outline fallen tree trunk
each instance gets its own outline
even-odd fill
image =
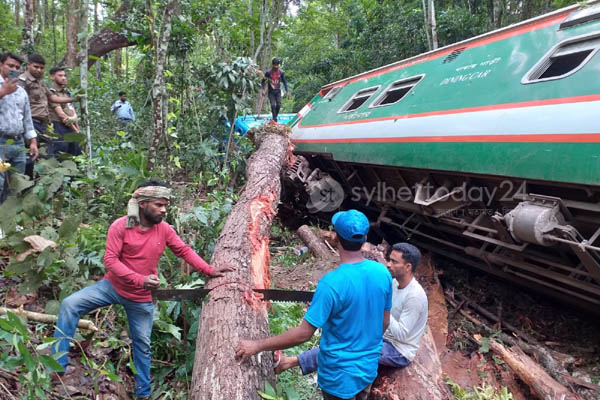
[[[25,310],[21,307],[16,309],[13,309],[5,307],[0,307],[0,316],[11,312],[23,318],[28,321],[32,321],[44,323],[49,324],[56,324],[57,320],[57,316],[55,315],[39,313]],[[90,331],[97,332],[98,328],[94,324],[93,322],[88,320],[80,319],[78,323],[77,327],[81,329],[85,329]]]
[[[333,258],[333,254],[321,239],[306,225],[302,225],[296,232],[300,238],[307,246],[310,250],[314,254],[318,257],[325,260]]]
[[[231,265],[237,268],[236,272],[229,273],[224,277],[210,280],[205,287],[213,289],[202,307],[202,312],[198,333],[192,381],[191,398],[197,400],[228,400],[233,399],[260,400],[257,390],[263,390],[265,381],[275,382],[272,358],[268,353],[259,354],[240,365],[235,358],[234,348],[241,339],[256,339],[270,336],[266,303],[250,288],[268,288],[270,284],[270,274],[269,235],[272,218],[275,214],[280,194],[280,173],[289,155],[289,127],[280,125],[265,125],[249,132],[257,147],[255,153],[248,159],[246,169],[247,182],[244,190],[229,216],[217,241],[211,262],[213,266]]]
[[[489,340],[490,349],[504,360],[509,367],[530,387],[534,395],[540,399],[547,400],[577,400],[582,398],[555,380],[539,365],[528,356],[517,346],[510,348],[505,347],[494,340]],[[475,334],[475,338],[479,343],[482,337]]]

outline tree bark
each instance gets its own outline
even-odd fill
[[[281,187],[280,173],[289,156],[289,128],[285,126],[264,125],[251,133],[256,133],[254,140],[258,150],[248,159],[246,170],[247,182],[239,200],[229,215],[217,241],[211,262],[213,266],[233,265],[238,269],[224,277],[209,281],[206,287],[213,288],[207,301],[203,302],[201,320],[199,325],[191,391],[193,400],[228,400],[232,399],[261,400],[256,390],[264,390],[264,381],[275,381],[271,353],[261,353],[240,364],[234,357],[234,348],[241,339],[257,339],[269,336],[267,304],[252,292],[250,288],[268,288],[270,284],[270,272],[269,235],[272,219],[276,212]]]
[[[490,338],[490,347],[492,351],[503,359],[506,363],[531,389],[533,393],[537,398],[545,400],[576,400],[581,399],[580,397],[555,380],[538,364],[529,357],[517,346],[509,348],[503,346]],[[480,341],[481,336],[475,334],[475,339]]]
[[[427,0],[422,0],[423,13],[424,19],[426,37],[428,50],[432,49],[431,35],[429,18],[430,14],[428,11],[427,4]]]
[[[66,52],[64,60],[64,64],[68,67],[72,68],[78,65],[78,53],[77,44],[78,42],[77,37],[80,31],[80,25],[82,6],[79,0],[68,0],[66,14],[67,19],[66,24]]]
[[[168,123],[167,117],[168,111],[168,102],[164,79],[164,69],[167,57],[168,46],[171,32],[172,18],[176,11],[178,4],[178,0],[170,0],[165,8],[160,27],[159,36],[156,41],[155,56],[155,66],[156,64],[155,76],[151,91],[151,95],[153,104],[153,119],[154,133],[148,153],[147,166],[148,170],[152,170],[157,162],[158,149],[161,139],[166,138]]]
[[[80,85],[83,91],[83,95],[80,102],[80,124],[81,132],[86,134],[86,139],[88,158],[92,159],[92,149],[90,127],[89,123],[88,102],[88,68],[80,68]],[[79,25],[81,29],[80,50],[79,58],[81,67],[87,65],[88,53],[88,24],[89,0],[81,0],[80,5],[81,9],[79,14],[80,18]]]
[[[97,32],[99,29],[98,7],[98,0],[94,0],[94,26],[93,30]],[[98,63],[96,63],[96,77],[97,81],[101,82],[101,65],[98,61]]]
[[[18,26],[20,25],[20,12],[21,14],[20,0],[15,0],[15,25]]]
[[[32,54],[34,51],[34,0],[24,0],[24,8],[23,23],[22,34],[21,53],[24,55]]]
[[[312,231],[308,225],[302,225],[296,232],[299,237],[316,256],[325,260],[333,258],[333,254],[321,239],[314,233]]]
[[[429,1],[430,23],[431,32],[432,44],[432,48],[434,49],[438,49],[437,25],[435,13],[435,9],[434,0],[427,0]]]
[[[122,52],[120,48],[116,49],[115,48],[113,55],[114,55],[113,62],[113,72],[115,75],[120,77],[122,74]]]

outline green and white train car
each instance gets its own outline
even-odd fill
[[[331,212],[340,207],[360,207],[368,213],[374,223],[374,232],[410,240],[421,246],[528,287],[594,311],[600,310],[600,175],[600,49],[600,3],[593,2],[584,7],[570,7],[326,85],[300,112],[292,126],[292,138],[298,158],[288,174],[287,194],[313,213]]]

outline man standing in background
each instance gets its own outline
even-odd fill
[[[50,144],[49,155],[56,156],[60,152],[71,154],[75,156],[80,154],[79,144],[74,141],[70,142],[64,141],[64,135],[71,133],[79,133],[79,129],[77,121],[77,115],[75,109],[71,103],[63,104],[51,102],[49,107],[50,119],[54,128],[54,133],[60,138],[52,140]],[[53,82],[50,92],[55,95],[61,97],[71,97],[70,92],[66,89],[67,79],[65,67],[56,66],[48,71]]]
[[[35,160],[39,155],[37,146],[36,133],[32,121],[29,100],[26,91],[17,85],[17,78],[22,62],[21,56],[8,52],[0,56],[0,185],[0,204],[6,198],[5,186],[9,168],[14,168],[17,172],[24,174],[26,165],[25,140],[30,140],[29,149],[31,157]]]
[[[262,96],[264,97],[267,92],[267,85],[268,87],[268,95],[272,113],[272,119],[276,124],[281,105],[281,83],[283,83],[288,99],[290,96],[284,71],[280,69],[281,60],[278,58],[273,58],[272,63],[272,68],[266,72],[262,81]]]
[[[120,98],[111,106],[111,112],[115,113],[119,119],[126,129],[129,123],[135,120],[135,115],[131,105],[127,100],[126,92],[120,90],[119,95]]]

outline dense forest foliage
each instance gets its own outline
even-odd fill
[[[233,141],[228,122],[240,115],[259,112],[261,73],[270,67],[271,57],[280,57],[289,82],[291,99],[284,99],[282,112],[297,112],[324,84],[573,4],[574,0],[421,0],[92,0],[0,0],[0,51],[11,51],[25,55],[36,52],[46,57],[46,71],[59,64],[68,66],[69,88],[87,99],[90,139],[82,156],[38,159],[33,180],[18,175],[11,179],[12,196],[0,206],[1,226],[5,237],[0,240],[0,267],[3,271],[3,290],[18,285],[20,293],[37,293],[37,304],[54,315],[61,299],[102,276],[106,230],[113,220],[123,215],[130,195],[140,182],[153,178],[166,180],[178,190],[167,220],[208,261],[217,237],[243,183],[245,159],[251,144],[242,137]],[[196,337],[198,308],[180,303],[160,302],[154,324],[153,341],[154,359],[162,360],[152,365],[155,391],[166,398],[187,398]],[[22,398],[52,398],[48,370],[57,364],[46,352],[53,327],[49,325],[28,330],[17,317],[0,320],[0,368],[19,372]],[[118,334],[126,325],[125,313],[116,307],[96,317],[102,331],[93,338],[98,347],[109,349],[98,360],[81,353],[85,366],[102,374],[94,380],[124,381],[130,358],[129,344]],[[204,283],[197,273],[187,275],[175,256],[167,252],[160,264],[162,283],[186,288]],[[315,385],[291,372],[281,377],[281,387],[274,389],[281,398],[311,398]],[[138,118],[124,131],[109,109],[120,91],[126,91]],[[296,324],[302,317],[302,306],[276,306],[271,319],[273,333]],[[18,259],[17,255],[31,248],[24,238],[37,234],[57,244]],[[272,232],[273,242],[290,239],[278,225]],[[82,64],[79,52],[83,39],[88,41],[88,61]],[[272,261],[293,264],[293,250]],[[72,138],[83,143],[88,139],[83,133]]]

